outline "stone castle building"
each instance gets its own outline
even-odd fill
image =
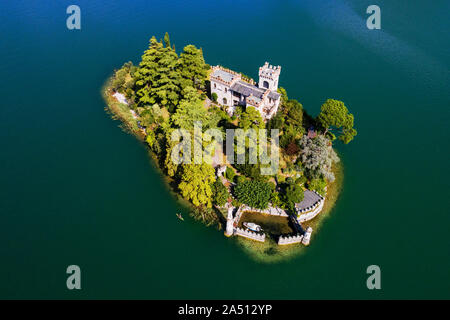
[[[210,76],[211,94],[216,93],[218,103],[226,107],[226,111],[232,116],[237,106],[252,106],[259,111],[264,121],[268,120],[277,112],[281,95],[277,92],[279,76],[281,71],[280,65],[275,67],[266,62],[263,66],[259,68],[259,81],[257,87],[252,79],[244,79],[241,74],[219,66],[212,67],[212,71]]]

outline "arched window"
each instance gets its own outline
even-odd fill
[[[223,104],[226,105],[227,103],[227,99],[225,98],[223,98]]]
[[[263,87],[268,89],[269,87],[269,83],[266,81],[263,82]]]
[[[216,89],[216,83],[214,83],[214,89]]]
[[[227,93],[228,89],[226,87],[225,89],[225,93]]]

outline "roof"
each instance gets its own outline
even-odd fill
[[[213,73],[212,74],[213,77],[217,77],[220,78],[226,82],[230,82],[234,79],[235,75],[222,69],[215,69]]]
[[[244,81],[240,80],[239,80],[231,86],[232,90],[241,94],[247,97],[251,95],[259,99],[262,99],[264,92],[265,94],[266,89],[260,88],[254,85],[252,85]],[[268,95],[269,98],[276,100],[280,97],[280,94],[276,92],[272,91],[270,91]]]
[[[299,203],[295,205],[298,210],[304,209],[312,206],[318,202],[321,199],[319,195],[318,195],[314,192],[309,190],[305,190],[304,193],[304,199]]]

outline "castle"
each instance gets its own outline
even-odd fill
[[[254,81],[243,79],[242,75],[238,73],[220,66],[216,66],[212,67],[212,71],[210,76],[211,94],[217,94],[217,102],[226,107],[229,114],[233,116],[236,106],[252,106],[259,111],[264,121],[268,120],[277,112],[280,101],[280,95],[277,91],[278,87],[278,81],[281,70],[280,66],[275,67],[266,62],[263,66],[259,68],[259,82],[257,87]]]

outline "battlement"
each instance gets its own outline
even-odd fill
[[[259,68],[259,88],[263,88],[271,90],[276,92],[278,88],[278,81],[281,71],[281,66],[276,66],[270,65],[267,61],[263,66]]]
[[[212,71],[210,77],[211,80],[214,80],[225,85],[229,87],[237,81],[242,79],[241,74],[231,70],[218,65],[211,67]]]
[[[285,245],[297,243],[301,243],[303,239],[303,235],[299,234],[297,234],[293,236],[280,236],[278,241],[278,245]]]
[[[235,229],[235,234],[241,236],[257,241],[264,242],[265,240],[265,234],[263,233],[257,233],[249,230],[245,230],[239,227]]]
[[[259,76],[271,80],[277,80],[281,72],[281,66],[273,66],[268,64],[270,63],[266,62],[265,63],[262,67],[259,68]]]

